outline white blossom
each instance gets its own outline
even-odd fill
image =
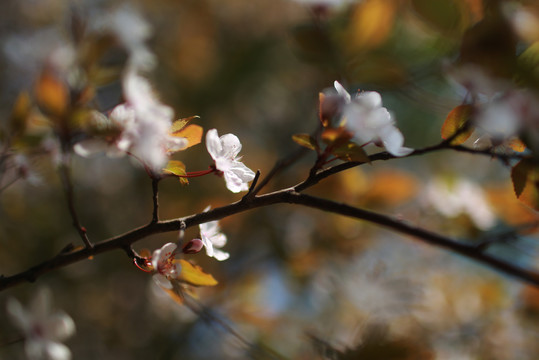
[[[491,208],[482,189],[471,181],[464,179],[458,179],[451,185],[447,181],[437,180],[433,181],[427,185],[426,192],[427,201],[432,206],[441,214],[448,217],[456,217],[461,214],[467,215],[479,229],[486,230],[495,225],[496,217]]]
[[[201,239],[206,250],[207,255],[221,261],[225,260],[229,258],[230,254],[218,249],[226,245],[227,239],[226,235],[220,232],[220,227],[218,221],[213,221],[205,223],[199,225]],[[208,211],[210,208],[209,206],[203,210],[204,212]]]
[[[126,102],[115,107],[109,115],[109,120],[112,127],[120,130],[120,134],[111,141],[95,139],[95,138],[82,141],[75,145],[74,149],[80,156],[86,156],[105,151],[110,156],[122,155],[128,152],[137,158],[154,171],[158,172],[166,165],[170,152],[178,151],[187,147],[188,143],[187,139],[173,136],[169,133],[174,117],[174,112],[170,107],[161,103],[156,97],[148,80],[131,70],[124,75],[123,84]]]
[[[227,188],[232,192],[236,193],[248,190],[248,183],[254,179],[255,173],[241,162],[237,156],[241,149],[241,144],[238,138],[232,134],[227,134],[219,137],[216,129],[210,129],[206,135],[206,146],[209,153],[215,162],[216,169],[222,172],[224,176]]]
[[[172,289],[172,284],[169,280],[177,278],[181,271],[181,265],[174,261],[175,252],[177,245],[173,243],[167,243],[162,248],[158,249],[153,252],[151,261],[155,272],[153,276],[154,281],[163,288]]]
[[[342,111],[342,115],[346,122],[346,127],[353,132],[355,140],[362,146],[369,143],[382,144],[388,152],[395,156],[406,156],[414,150],[403,146],[404,138],[399,129],[395,127],[395,123],[390,112],[383,106],[381,96],[378,92],[369,91],[358,93],[353,99],[350,95],[339,82],[335,81],[334,86],[341,97],[346,101]]]
[[[71,317],[62,311],[52,311],[51,306],[52,295],[49,289],[41,288],[31,302],[29,308],[25,309],[17,300],[12,298],[7,301],[7,310],[14,324],[23,332],[25,339],[25,352],[29,359],[34,360],[40,359],[57,360],[66,360],[71,359],[71,353],[68,347],[61,343],[69,337],[75,332],[75,325]]]
[[[148,48],[145,43],[152,35],[152,29],[150,25],[139,13],[132,5],[124,5],[110,11],[98,18],[95,25],[99,30],[111,33],[117,40],[127,51],[129,56],[128,61],[128,66],[135,69],[144,70],[149,70],[155,67],[156,63],[155,55]]]

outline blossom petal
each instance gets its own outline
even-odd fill
[[[413,152],[413,149],[403,147],[404,138],[400,130],[395,127],[391,125],[385,127],[380,134],[380,139],[384,145],[388,152],[395,156],[405,156]]]
[[[346,103],[350,103],[351,101],[351,96],[345,88],[337,81],[335,81],[334,84],[334,86],[339,95],[343,97],[345,99]]]
[[[230,256],[230,254],[226,252],[216,249],[214,249],[214,253],[213,256],[216,260],[221,261],[227,260]]]
[[[73,320],[70,316],[63,312],[59,311],[50,317],[45,325],[45,332],[57,340],[62,341],[68,338],[75,333],[75,324]]]
[[[159,273],[155,274],[154,274],[152,278],[158,285],[166,289],[171,289],[173,288],[172,284],[167,278],[167,277]]]
[[[355,100],[364,106],[367,106],[373,109],[382,107],[382,100],[381,96],[378,92],[372,91],[363,91],[365,92],[358,93],[356,96]]]
[[[220,140],[216,129],[211,129],[207,131],[206,138],[206,146],[208,151],[210,155],[214,160],[220,157],[222,152],[222,145]]]
[[[45,352],[47,355],[47,359],[58,360],[67,360],[71,359],[71,352],[69,348],[65,345],[60,343],[50,341],[45,343]]]
[[[242,146],[240,141],[236,135],[232,134],[226,134],[222,136],[221,135],[220,139],[222,146],[223,152],[223,156],[230,159],[235,159],[238,154],[241,150]]]

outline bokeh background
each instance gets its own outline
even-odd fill
[[[5,300],[12,296],[27,304],[40,285],[53,289],[56,307],[66,310],[76,322],[77,334],[66,342],[77,359],[532,359],[537,352],[539,293],[534,289],[477,264],[423,244],[408,237],[334,215],[281,204],[240,214],[219,222],[229,239],[226,249],[232,256],[222,263],[201,253],[187,257],[214,275],[220,285],[197,291],[206,311],[202,315],[176,303],[152,282],[151,276],[137,269],[123,252],[110,252],[47,274],[34,283],[21,285],[0,293],[0,344],[19,335],[5,313]],[[358,89],[379,91],[405,137],[407,146],[417,148],[440,142],[440,128],[448,112],[463,101],[463,91],[447,73],[458,62],[464,32],[485,17],[488,1],[470,0],[435,1],[417,0],[314,1],[257,0],[175,0],[121,1],[4,0],[0,14],[0,120],[8,119],[19,92],[30,90],[44,63],[65,43],[70,42],[75,16],[81,24],[92,24],[121,7],[133,8],[153,29],[147,45],[156,54],[158,65],[148,76],[162,101],[175,109],[177,118],[198,115],[197,123],[206,129],[217,128],[220,134],[234,133],[242,140],[243,163],[266,174],[275,161],[298,148],[290,136],[315,130],[318,120],[318,94],[338,80],[352,92]],[[508,165],[487,157],[447,151],[420,157],[375,163],[338,174],[311,189],[311,193],[387,214],[459,239],[478,243],[523,227],[528,231],[490,246],[488,250],[513,262],[532,267],[537,261],[537,237],[526,225],[537,221],[537,214],[514,198]],[[52,154],[43,153],[28,155],[30,175],[0,192],[0,273],[8,275],[21,271],[57,254],[67,244],[81,242],[72,226]],[[78,212],[92,242],[102,240],[147,223],[151,218],[151,182],[145,172],[128,159],[73,157],[73,170]],[[221,178],[207,176],[191,180],[189,187],[169,178],[160,183],[160,218],[176,218],[233,202],[241,196],[227,191]],[[539,27],[539,10],[534,2],[506,1],[507,21],[492,26],[518,34],[521,51],[538,38],[533,31]],[[313,153],[274,179],[264,191],[291,186],[305,178],[315,158]],[[121,101],[121,82],[116,74],[97,89],[95,106],[105,113]],[[205,170],[212,160],[202,144],[175,155],[192,170]],[[136,242],[135,249],[155,249],[176,238],[176,234],[161,234]],[[527,38],[512,28],[510,15],[523,8],[529,13]],[[23,343],[0,346],[0,359],[24,359]],[[120,70],[126,59],[120,48],[109,52],[103,62]],[[198,237],[197,229],[188,229],[187,237]]]

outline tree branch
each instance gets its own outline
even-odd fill
[[[238,213],[257,208],[282,203],[295,204],[354,218],[376,224],[414,237],[419,240],[432,245],[446,249],[481,263],[501,272],[539,287],[539,273],[507,262],[484,252],[476,246],[462,243],[450,238],[416,227],[384,215],[354,207],[344,204],[299,193],[290,188],[252,198],[248,201],[240,201],[204,212],[177,219],[156,222],[138,228],[121,235],[97,243],[91,248],[87,247],[69,252],[62,252],[53,258],[18,274],[6,277],[0,277],[0,291],[24,282],[33,282],[40,276],[51,271],[102,253],[118,249],[124,249],[137,241],[154,234],[166,232],[177,231],[211,221],[218,220]]]

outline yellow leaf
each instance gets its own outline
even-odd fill
[[[188,140],[187,148],[195,145],[200,144],[203,133],[203,128],[198,125],[192,124],[181,128],[181,129],[176,131],[172,133],[172,137],[173,136],[184,138]]]
[[[36,99],[40,108],[48,114],[59,117],[65,114],[69,103],[69,90],[65,84],[49,70],[44,70],[35,85],[35,91]]]
[[[169,130],[170,133],[175,133],[181,130],[185,127],[186,127],[188,123],[194,119],[197,119],[201,117],[195,115],[190,117],[179,119],[173,122],[170,129]]]
[[[317,145],[315,140],[308,134],[296,134],[292,136],[293,141],[302,146],[312,150],[316,150],[318,146]]]
[[[366,163],[370,163],[370,160],[367,154],[363,148],[352,142],[349,142],[336,148],[332,152],[332,154],[341,159],[345,161],[356,161]]]
[[[180,275],[179,276],[179,280],[187,283],[194,286],[214,286],[219,283],[214,279],[212,275],[204,272],[200,266],[194,265],[187,261],[182,259],[174,260],[174,262],[179,262],[182,266]]]
[[[441,129],[441,135],[443,139],[448,139],[454,136],[458,131],[459,133],[451,142],[452,145],[457,145],[461,144],[468,139],[471,134],[473,130],[470,125],[470,120],[472,116],[474,109],[472,105],[459,105],[452,110],[448,115]]]
[[[376,47],[382,44],[388,37],[393,27],[396,7],[396,2],[392,0],[366,0],[356,7],[350,20],[350,26],[351,44],[352,48],[358,48],[363,49]]]
[[[337,128],[330,128],[323,131],[321,135],[322,140],[329,146],[333,146],[337,147],[345,144],[353,137],[352,133],[348,131],[343,127]]]
[[[169,173],[178,176],[179,181],[183,184],[181,185],[187,185],[189,182],[187,178],[185,177],[186,173],[186,168],[184,163],[180,161],[176,160],[170,160],[167,164],[167,165],[163,170],[165,173]]]
[[[31,103],[30,102],[30,98],[27,92],[21,92],[17,98],[14,104],[10,120],[10,124],[12,128],[13,132],[18,133],[23,132],[26,127],[26,121],[29,115]]]

